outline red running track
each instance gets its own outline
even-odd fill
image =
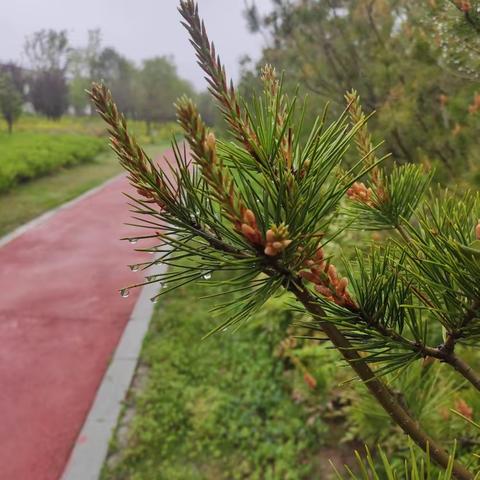
[[[57,480],[61,475],[103,376],[139,294],[139,289],[134,289],[128,298],[121,298],[117,289],[141,280],[141,274],[131,272],[127,265],[150,259],[149,254],[135,252],[129,242],[119,240],[122,236],[135,236],[135,231],[123,225],[130,218],[123,191],[131,190],[124,177],[113,180],[91,195],[60,211],[43,223],[26,232],[0,248],[0,480]]]

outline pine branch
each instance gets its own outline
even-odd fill
[[[191,148],[191,154],[198,168],[189,168],[189,160],[181,157],[178,146],[174,145],[178,171],[173,182],[151,162],[128,132],[125,120],[118,112],[109,93],[103,86],[93,86],[91,95],[101,115],[109,125],[113,147],[142,198],[137,201],[136,214],[150,218],[144,223],[156,233],[158,223],[163,233],[158,235],[173,251],[161,246],[162,260],[179,268],[160,276],[181,286],[202,277],[206,271],[225,269],[240,272],[230,283],[241,293],[219,307],[229,315],[223,326],[230,325],[255,311],[282,286],[292,293],[353,369],[374,397],[396,423],[425,451],[430,450],[432,458],[446,470],[452,463],[447,452],[428,436],[371,368],[352,332],[339,328],[327,310],[332,306],[358,315],[362,303],[348,294],[346,279],[340,277],[330,261],[325,258],[319,241],[342,197],[355,180],[346,185],[330,174],[342,159],[355,133],[359,133],[357,141],[367,162],[357,178],[368,171],[375,172],[376,162],[368,131],[361,129],[365,121],[360,110],[352,111],[353,129],[348,129],[344,116],[323,131],[321,121],[315,125],[305,146],[298,145],[298,130],[286,130],[288,114],[279,105],[279,87],[274,80],[266,79],[276,96],[276,110],[260,101],[254,102],[254,112],[242,113],[239,99],[232,85],[228,86],[224,69],[208,37],[194,0],[181,0],[180,9],[200,64],[206,73],[210,88],[236,138],[243,146],[230,149],[229,167],[225,167],[214,135],[208,132],[194,105],[187,100],[180,100],[178,107],[179,118]],[[365,201],[359,203],[365,214],[374,208],[376,217],[368,217],[371,223],[396,225],[404,214],[411,213],[414,193],[423,192],[423,183],[410,184],[418,174],[407,169],[391,176],[392,180],[384,184],[378,173],[372,173],[372,194],[356,187],[355,196]],[[390,304],[386,303],[364,319],[371,329],[383,329],[383,333],[398,341],[396,328],[377,320]],[[456,461],[452,467],[459,480],[473,480],[473,475]],[[277,159],[278,151],[285,160],[283,167],[272,179],[270,161]],[[313,281],[317,296],[304,285],[302,277]],[[355,334],[360,336],[370,334],[360,321]],[[191,268],[185,267],[181,261],[188,257],[196,259]],[[289,174],[296,174],[296,184],[289,183]],[[377,192],[385,185],[388,196]],[[237,175],[231,175],[229,168],[235,167]],[[258,168],[252,173],[252,158]],[[220,208],[226,217],[216,217]],[[347,175],[355,175],[354,169]]]
[[[375,165],[370,171],[373,191],[362,183],[355,183],[348,191],[349,197],[361,207],[353,212],[366,212],[365,221],[369,219],[370,213],[377,211],[390,220],[385,226],[389,223],[395,228],[407,246],[416,243],[408,231],[414,231],[413,227],[406,229],[402,224],[409,215],[393,212],[392,216],[388,214],[388,206],[397,196],[394,192],[390,193],[388,186],[390,181],[391,186],[399,185],[400,177],[396,178],[395,173],[388,177],[378,168],[370,133],[367,126],[366,119],[360,104],[359,96],[355,91],[351,91],[346,97],[352,122],[361,122],[361,127],[357,130],[356,141],[357,149],[364,162],[368,165]],[[385,338],[389,338],[406,348],[423,356],[435,358],[449,364],[463,376],[478,390],[480,385],[480,376],[465,362],[454,353],[455,341],[462,336],[462,329],[466,327],[475,316],[475,302],[472,309],[467,312],[459,327],[450,330],[444,344],[436,348],[428,346],[417,339],[414,343],[391,329],[386,329],[380,324],[370,318],[363,318],[364,323]],[[436,308],[426,294],[411,285],[412,290],[423,303],[431,308]],[[412,184],[419,183],[409,178],[408,183]],[[401,197],[408,198],[407,192],[402,192]],[[444,217],[449,216],[445,210]],[[409,207],[413,212],[413,206]]]
[[[209,85],[209,90],[219,103],[222,114],[232,129],[237,140],[241,142],[256,161],[263,165],[265,161],[259,153],[255,136],[244,113],[242,112],[233,83],[228,84],[225,69],[216,53],[215,47],[208,37],[205,26],[198,13],[198,7],[194,0],[181,0],[179,10],[185,21],[181,23],[190,34],[192,44],[196,52],[199,65],[207,75],[206,79]]]

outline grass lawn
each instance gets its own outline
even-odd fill
[[[219,298],[198,299],[220,287],[211,284],[215,279],[179,288],[175,293],[161,298],[144,345],[139,369],[124,410],[123,419],[111,444],[110,455],[102,476],[102,480],[151,480],[294,479],[331,477],[318,475],[325,468],[331,473],[326,457],[321,468],[312,458],[324,443],[328,426],[319,414],[318,405],[328,377],[327,370],[335,368],[333,364],[319,364],[322,371],[312,371],[319,384],[312,403],[311,390],[304,378],[304,371],[296,367],[288,356],[282,354],[282,341],[286,337],[291,315],[284,310],[284,300],[277,298],[269,302],[263,312],[236,332],[227,332],[202,340],[202,336],[221,320],[212,316],[210,309]]]
[[[21,225],[36,217],[44,212],[72,199],[112,177],[119,174],[122,170],[113,154],[108,151],[100,154],[92,161],[58,170],[51,174],[17,185],[10,191],[0,195],[0,236],[4,235]],[[159,155],[169,144],[165,142],[147,147],[146,150],[153,156]]]
[[[105,140],[101,138],[83,135],[65,133],[61,134],[46,134],[23,132],[18,132],[12,135],[0,134],[0,193],[8,191],[20,183],[34,179],[53,172],[63,167],[70,167],[89,162],[106,149]]]

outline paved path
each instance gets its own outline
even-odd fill
[[[141,273],[132,273],[126,265],[151,258],[149,254],[134,252],[132,245],[118,239],[136,233],[122,224],[129,219],[126,199],[120,192],[131,190],[122,176],[113,180],[91,195],[58,212],[42,223],[27,231],[0,248],[0,480],[57,480],[61,475],[109,362],[137,299],[140,290],[134,289],[128,298],[121,298],[117,289],[142,279]]]

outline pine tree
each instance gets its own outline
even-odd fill
[[[327,125],[325,114],[318,118],[304,142],[301,136],[304,108],[283,92],[282,81],[268,64],[262,71],[263,93],[247,105],[227,79],[225,70],[207,34],[194,0],[181,0],[179,11],[233,141],[221,141],[204,123],[194,103],[184,96],[176,104],[178,120],[184,131],[188,147],[173,141],[176,163],[170,172],[162,171],[139,146],[105,86],[94,83],[90,95],[98,111],[109,127],[112,145],[138,194],[130,198],[136,225],[146,231],[135,239],[157,239],[158,245],[149,249],[160,257],[140,266],[145,269],[159,261],[173,268],[162,274],[146,278],[146,283],[161,282],[161,296],[187,283],[204,279],[219,271],[230,272],[225,299],[217,308],[225,321],[212,330],[211,334],[237,326],[262,307],[266,300],[283,290],[290,293],[293,309],[309,316],[308,328],[319,333],[313,338],[328,339],[391,418],[435,462],[459,480],[472,480],[475,475],[428,435],[381,377],[394,370],[399,375],[415,362],[430,358],[446,363],[480,391],[480,375],[458,354],[463,345],[477,345],[480,333],[480,196],[474,192],[459,193],[446,191],[435,197],[429,190],[432,175],[416,164],[385,168],[387,157],[379,157],[367,127],[368,118],[363,111],[356,91],[346,94],[346,109],[336,121]],[[383,245],[357,251],[355,260],[333,258],[330,241],[340,242],[345,229],[380,230],[390,232]],[[343,170],[345,155],[353,143],[359,153],[356,165]],[[431,343],[439,334],[443,340],[439,346]],[[338,228],[338,218],[344,218],[344,226]]]

